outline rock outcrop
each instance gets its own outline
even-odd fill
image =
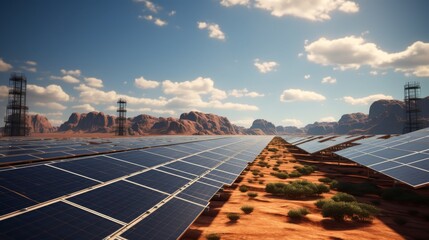
[[[260,132],[255,129],[260,129],[264,134],[269,135],[275,135],[277,134],[276,127],[274,124],[263,119],[258,119],[254,120],[248,132],[248,134],[257,133],[257,132],[259,133]],[[254,135],[258,135],[260,134],[256,134]]]
[[[35,115],[27,115],[26,117],[26,121],[27,125],[30,129],[30,133],[48,133],[55,132],[56,130],[56,128],[52,126],[47,117],[42,115],[37,114]]]
[[[58,131],[80,131],[92,133],[96,133],[96,132],[100,133],[110,132],[114,130],[116,117],[114,116],[106,115],[102,112],[91,112],[87,113],[81,113],[83,114],[76,113],[72,113],[68,120],[64,123],[60,125]]]

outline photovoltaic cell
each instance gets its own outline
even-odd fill
[[[51,165],[76,173],[101,181],[107,181],[130,174],[131,173],[137,172],[145,168],[124,162],[116,160],[102,156],[93,157],[76,160],[73,161],[61,162],[53,164]]]
[[[181,160],[181,161],[191,163],[196,164],[210,168],[211,168],[219,164],[220,162],[200,156],[196,155],[190,157],[188,157]]]
[[[178,199],[173,198],[150,215],[138,223],[129,230],[122,234],[121,236],[130,240],[139,239],[147,239],[152,240],[156,239],[169,240],[174,240],[179,238],[199,215],[204,209],[204,207]]]
[[[68,200],[106,215],[125,222],[129,222],[137,217],[155,205],[163,199],[167,197],[167,195],[123,181],[121,181],[78,195]]]
[[[126,152],[110,154],[108,155],[122,160],[129,162],[137,164],[148,167],[152,167],[161,164],[174,160],[172,158],[160,156],[143,151],[128,151],[130,152]]]
[[[3,188],[0,185],[0,216],[9,213],[13,212],[32,205],[36,204],[38,203],[8,190]]]
[[[183,171],[189,173],[197,175],[200,175],[210,169],[206,168],[190,164],[185,162],[180,161],[176,161],[178,162],[174,162],[166,165],[164,166],[167,167]]]
[[[29,212],[15,217],[0,221],[0,239],[6,240],[19,239],[95,239],[102,239],[122,226],[111,221],[61,202],[59,202]]]
[[[176,191],[183,186],[189,182],[190,180],[180,177],[169,174],[154,170],[152,170],[136,175],[132,177],[128,178],[128,180],[139,184],[154,188],[167,193],[172,193]]]
[[[165,167],[160,167],[156,169],[159,170],[164,171],[166,172],[181,176],[189,179],[193,179],[197,177],[197,175],[193,174],[185,173],[187,172],[180,171],[173,169]]]
[[[11,156],[1,157],[0,159],[0,163],[9,163],[25,161],[35,160],[40,159],[34,156],[28,155],[19,155],[17,156]]]
[[[144,150],[144,151],[152,153],[154,153],[168,157],[175,159],[184,157],[189,155],[189,153],[187,153],[171,149],[163,147],[158,147],[160,148],[152,148]]]
[[[46,201],[52,199],[98,184],[97,182],[84,178],[59,170],[46,166],[42,165],[40,166],[30,167],[0,172],[0,186],[7,188],[35,201],[40,202]]]
[[[207,185],[199,182],[195,182],[180,193],[176,196],[204,205],[206,205],[211,198],[219,191],[219,188]]]

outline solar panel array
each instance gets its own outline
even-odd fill
[[[376,138],[363,142],[359,145],[336,152],[336,154],[391,177],[399,181],[414,187],[420,187],[428,185],[429,181],[429,127],[418,131],[398,136],[395,136],[388,139],[380,139]]]
[[[127,151],[39,163],[28,166],[0,170],[0,239],[174,239],[179,238],[207,206],[210,200],[223,186],[232,184],[243,170],[260,152],[272,138],[263,136],[257,137],[242,136],[238,137],[192,137],[191,141],[175,145]],[[171,141],[168,137],[164,137],[164,141]]]
[[[298,138],[290,136],[283,136],[283,139],[288,142],[311,154],[313,154],[333,147],[342,144],[356,140],[361,138],[364,136],[357,136],[346,135],[342,136],[326,136],[320,137],[322,136],[299,137]]]

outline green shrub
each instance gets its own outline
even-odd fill
[[[253,206],[245,205],[241,207],[241,209],[245,214],[249,214],[253,212],[254,208]]]
[[[296,170],[303,175],[309,175],[315,171],[315,167],[309,165],[305,165],[302,167],[297,167]]]
[[[278,171],[280,169],[277,167],[273,167],[273,168],[274,171]]]
[[[332,199],[333,200],[337,202],[356,202],[356,198],[352,195],[345,193],[339,192],[333,196]]]
[[[206,237],[207,240],[220,240],[221,238],[219,234],[215,233],[209,233],[211,234],[207,234]]]
[[[330,183],[333,181],[331,178],[327,177],[322,177],[324,178],[319,178],[318,181],[329,184]]]
[[[302,174],[295,170],[293,171],[289,174],[289,177],[293,178],[297,178],[302,176]]]
[[[280,165],[284,162],[282,160],[278,160],[275,162],[279,165]]]
[[[317,208],[322,209],[323,206],[326,202],[331,201],[333,200],[327,199],[321,199],[317,201],[316,200],[315,204]]]
[[[279,151],[278,150],[277,148],[268,148],[268,151],[275,152]]]
[[[253,172],[251,173],[255,176],[258,176],[259,174],[259,172]]]
[[[288,217],[292,218],[293,219],[300,219],[305,216],[309,213],[308,209],[304,208],[299,208],[301,209],[293,209],[288,211]]]
[[[406,189],[397,187],[393,187],[395,188],[389,188],[384,190],[381,195],[384,200],[390,201],[394,201],[406,203],[423,204],[429,204],[429,197],[423,196],[411,190]]]
[[[338,185],[338,181],[336,180],[332,180],[329,184],[330,188],[333,189],[337,189]]]
[[[264,180],[259,180],[259,184],[264,184]]]
[[[259,173],[259,177],[264,177],[264,174],[263,173]]]
[[[245,185],[241,185],[239,188],[240,191],[243,192],[247,192],[248,191],[248,187]]]
[[[247,194],[250,198],[254,198],[258,196],[258,193],[254,192],[248,192]]]
[[[240,215],[237,213],[228,213],[227,216],[230,221],[235,222],[240,218]]]
[[[351,202],[344,202],[326,201],[323,205],[322,209],[322,213],[323,217],[328,217],[333,219],[336,221],[343,221],[349,219],[359,221],[369,221],[378,213],[378,209],[371,205],[363,203]]]
[[[270,183],[266,185],[266,192],[273,194],[286,196],[286,198],[297,199],[315,196],[317,196],[324,192],[328,192],[329,188],[322,184],[315,184],[305,180],[298,180],[287,184],[281,183]]]
[[[274,172],[272,175],[278,178],[282,179],[286,179],[290,176],[286,173],[282,172]]]
[[[252,179],[248,179],[248,183],[253,183],[253,180]]]

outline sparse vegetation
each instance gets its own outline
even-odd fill
[[[273,167],[273,168],[274,171],[278,171],[280,169],[277,167]]]
[[[258,193],[254,192],[248,192],[247,194],[250,198],[254,198],[258,196]]]
[[[207,240],[220,240],[221,238],[219,234],[217,233],[209,233],[211,234],[207,234],[206,237]]]
[[[253,212],[254,208],[253,206],[245,205],[241,207],[241,209],[245,214],[249,214]]]
[[[302,176],[302,174],[295,170],[293,171],[289,174],[289,177],[293,178],[297,178]]]
[[[268,151],[272,152],[276,152],[279,150],[276,148],[268,148]]]
[[[316,200],[315,204],[317,208],[322,209],[322,208],[327,201],[333,201],[329,199],[321,199],[317,201]]]
[[[327,177],[322,177],[324,178],[319,178],[318,181],[328,184],[332,182],[333,180],[331,178]]]
[[[237,213],[228,213],[227,216],[230,221],[234,222],[238,221],[238,220],[240,217],[241,216]]]
[[[322,213],[323,217],[328,217],[333,219],[336,221],[343,221],[349,219],[355,221],[371,221],[373,217],[378,213],[378,209],[371,205],[363,203],[351,202],[346,202],[326,201],[323,205],[322,209]]]
[[[300,209],[295,209],[289,210],[288,215],[291,219],[300,219],[307,215],[309,213],[308,209],[304,208],[298,208]]]
[[[290,176],[286,173],[284,172],[273,172],[272,175],[278,178],[282,179],[286,179]]]
[[[337,202],[356,202],[356,198],[352,195],[345,193],[339,192],[333,196],[332,199],[333,200]]]
[[[315,184],[305,180],[298,180],[287,184],[283,183],[271,183],[267,184],[265,190],[269,193],[277,195],[281,195],[291,199],[300,199],[304,198],[317,196],[321,194],[329,191],[329,187],[323,184]]]
[[[241,185],[239,188],[240,191],[243,192],[247,192],[248,191],[248,187],[245,185]]]

